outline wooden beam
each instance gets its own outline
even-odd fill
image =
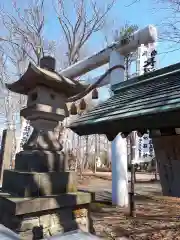
[[[157,31],[155,27],[151,25],[150,25],[145,28],[137,31],[132,35],[132,36],[128,43],[122,45],[120,41],[114,43],[109,46],[96,54],[92,56],[78,62],[61,71],[60,74],[62,74],[64,77],[73,78],[80,76],[103,65],[109,62],[109,58],[112,51],[113,50],[119,51],[122,55],[126,55],[131,52],[135,51],[141,44],[145,44],[152,43],[156,42],[157,38]]]

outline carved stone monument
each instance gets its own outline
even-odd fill
[[[11,164],[12,164],[12,149],[10,148],[9,147],[12,142],[12,141],[14,134],[12,129],[4,129],[3,131],[1,145],[0,162],[0,181],[2,185],[2,181],[3,173],[5,169],[9,169]]]
[[[63,77],[55,72],[55,60],[50,57],[44,57],[41,62],[39,67],[30,64],[26,72],[17,82],[7,85],[8,89],[14,92],[28,96],[27,108],[21,110],[21,115],[29,120],[34,129],[33,133],[23,147],[23,151],[19,152],[16,156],[14,170],[5,170],[3,177],[2,192],[0,202],[0,222],[20,235],[21,239],[39,239],[60,232],[72,230],[80,228],[88,232],[91,228],[89,212],[89,204],[91,201],[91,197],[89,193],[77,192],[76,172],[65,171],[65,164],[63,154],[61,153],[62,147],[61,143],[57,139],[54,129],[58,125],[59,121],[63,121],[69,114],[66,104],[67,98],[84,91],[85,86],[75,81]]]

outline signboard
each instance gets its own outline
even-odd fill
[[[133,162],[134,164],[138,163],[147,162],[151,162],[155,155],[153,147],[152,140],[153,139],[149,138],[149,134],[145,134],[141,137],[136,136],[138,137],[136,137],[137,141],[137,145],[136,146],[137,150],[136,153],[136,157],[134,161]]]
[[[29,121],[28,121],[24,119],[22,125],[20,135],[20,137],[16,147],[16,151],[15,154],[21,151],[22,151],[22,147],[25,142],[27,141],[29,137],[32,132],[33,128],[30,126]]]
[[[154,156],[154,151],[152,143],[152,139],[150,137],[149,139],[149,134],[144,134],[143,137],[139,137],[138,142],[139,157],[144,157],[144,158],[149,156],[152,157]]]
[[[138,49],[137,53],[136,66],[136,71],[137,75],[142,75],[148,72],[149,72],[153,71],[157,69],[158,62],[157,61],[157,43],[150,43],[152,44],[144,45],[142,44]]]

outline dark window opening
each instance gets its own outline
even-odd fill
[[[53,99],[55,99],[55,95],[51,93],[50,95],[51,99],[55,100]]]
[[[31,100],[34,101],[37,99],[37,93],[35,92],[31,94]]]

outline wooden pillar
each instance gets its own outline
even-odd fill
[[[128,181],[127,160],[127,143],[126,138],[122,138],[120,134],[112,141],[111,151],[112,175],[112,203],[119,206],[124,207],[128,206]],[[122,69],[115,69],[110,75],[110,82],[111,86],[112,86],[121,82],[124,81],[124,70]],[[124,56],[121,55],[117,52],[113,51],[111,54],[110,59],[110,67],[112,67],[118,65],[123,65],[124,67]]]
[[[162,136],[162,132],[161,131],[157,132],[156,130],[156,135],[152,133],[152,139],[158,167],[161,186],[162,188],[163,195],[168,196],[176,197],[180,197],[180,189],[179,185],[180,181],[180,135],[170,135]]]

